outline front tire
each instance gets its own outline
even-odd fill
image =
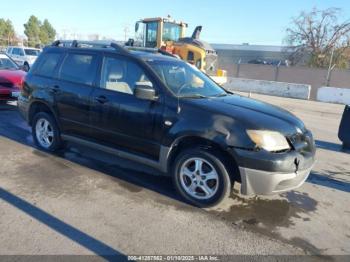
[[[224,199],[228,197],[231,191],[231,181],[223,160],[220,154],[198,148],[196,149],[189,149],[182,152],[177,156],[173,164],[172,175],[174,184],[178,193],[189,203],[202,208],[206,208],[219,205]]]
[[[32,129],[33,139],[36,145],[41,149],[46,151],[53,152],[57,151],[62,145],[62,143],[59,130],[55,120],[51,115],[45,112],[40,112],[35,115],[33,119],[32,125]]]

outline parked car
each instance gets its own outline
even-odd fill
[[[189,202],[200,207],[207,207],[216,205],[229,195],[235,182],[241,183],[241,193],[261,195],[279,193],[299,187],[307,178],[314,163],[315,146],[312,134],[298,118],[283,109],[255,100],[227,92],[196,68],[164,52],[152,49],[128,50],[114,43],[101,45],[74,42],[71,47],[63,47],[59,41],[44,50],[27,76],[18,103],[20,112],[31,126],[35,143],[42,150],[55,151],[62,147],[62,141],[71,141],[150,166],[173,178],[174,184],[180,195]]]
[[[20,66],[22,66],[25,71],[28,71],[35,61],[40,53],[40,49],[25,47],[15,47],[11,46],[7,48],[6,53]]]
[[[10,58],[5,54],[0,54],[0,101],[7,101],[16,100],[20,93],[22,84],[26,73],[20,69],[16,63]]]

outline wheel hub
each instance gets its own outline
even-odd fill
[[[208,199],[214,196],[218,189],[219,181],[219,177],[217,172],[213,165],[206,160],[202,158],[191,158],[184,162],[180,170],[180,178],[181,184],[184,190],[192,197],[199,199]]]
[[[53,129],[49,121],[43,118],[41,119],[39,119],[36,124],[36,130],[35,128],[36,133],[36,137],[40,145],[45,148],[49,148],[52,144],[54,139],[54,136]]]

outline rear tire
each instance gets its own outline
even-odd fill
[[[45,151],[54,152],[61,148],[62,144],[62,139],[61,141],[59,129],[55,120],[51,115],[45,112],[39,112],[34,116],[32,124],[32,131],[33,139],[37,147]]]
[[[199,148],[185,150],[176,157],[173,165],[172,172],[173,182],[178,193],[189,203],[202,208],[207,208],[219,205],[222,201],[230,195],[232,184],[227,170],[225,166],[223,158],[217,153],[212,152]]]

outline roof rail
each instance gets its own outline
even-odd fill
[[[109,48],[109,47],[113,48],[119,52],[122,53],[127,54],[125,53],[129,54],[129,51],[120,45],[115,42],[97,41],[88,41],[68,40],[57,40],[52,43],[52,46],[54,46],[58,47],[62,45],[62,46],[75,48],[84,47],[90,47]]]
[[[142,47],[128,46],[122,46],[115,42],[97,41],[88,41],[68,40],[56,40],[50,45],[52,46],[59,47],[59,46],[75,48],[84,47],[88,47],[109,48],[113,48],[118,52],[121,54],[130,55],[130,50],[139,51],[158,53],[168,56],[176,58],[178,58],[178,57],[161,49],[153,48]]]

